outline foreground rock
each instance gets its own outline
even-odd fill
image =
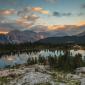
[[[11,82],[10,85],[33,85],[43,83],[48,83],[46,82],[53,83],[51,76],[47,74],[45,74],[38,72],[28,72],[30,73],[25,73],[27,74],[23,75],[23,77]]]
[[[83,79],[80,79],[81,83],[81,85],[85,85],[85,78],[81,78]]]
[[[1,72],[2,76],[1,74],[1,78],[0,85],[85,85],[85,77],[78,75],[69,73],[65,73],[54,70],[51,70],[50,71],[49,66],[37,65],[30,65],[32,66],[28,66],[24,67],[26,66],[21,66],[21,67],[17,69],[3,70]],[[4,80],[3,82],[1,81]]]

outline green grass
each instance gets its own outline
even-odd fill
[[[48,82],[46,83],[34,84],[37,85],[52,85]]]
[[[0,85],[8,84],[7,83],[11,80],[7,77],[0,77]]]

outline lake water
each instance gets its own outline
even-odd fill
[[[11,66],[13,66],[17,64],[22,64],[27,63],[28,58],[37,57],[38,58],[40,56],[48,57],[49,56],[57,56],[64,55],[64,51],[62,50],[48,51],[50,50],[42,50],[38,52],[33,52],[29,53],[31,52],[27,53],[18,54],[12,55],[7,56],[9,55],[3,55],[0,59],[0,68],[3,68],[10,65]],[[79,53],[82,55],[82,59],[85,59],[84,57],[85,55],[85,50],[75,50],[77,51],[73,50],[70,50],[70,54],[74,56]]]

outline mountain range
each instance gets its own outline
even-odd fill
[[[37,42],[37,41],[41,43],[54,43],[52,44],[59,43],[69,43],[73,42],[71,43],[81,42],[81,43],[85,42],[85,31],[83,31],[83,32],[78,34],[74,36],[75,35],[71,36],[68,34],[67,33],[67,32],[59,30],[60,31],[54,31],[40,32],[35,32],[31,30],[23,30],[25,31],[13,30],[15,31],[10,31],[8,34],[4,35],[1,34],[0,37],[0,43],[10,43],[8,42],[13,43],[17,43],[32,42]]]
[[[43,39],[38,41],[38,43],[42,43],[47,44],[47,43],[52,44],[61,44],[74,43],[81,43],[81,44],[85,43],[85,35],[83,36],[70,36],[58,37],[51,37]]]
[[[0,43],[9,43],[10,41],[8,38],[8,36],[3,34],[0,34]]]
[[[20,43],[29,42],[33,42],[39,40],[40,38],[37,33],[29,30],[23,31],[16,30],[9,32],[7,35],[11,41],[11,42],[16,43]]]

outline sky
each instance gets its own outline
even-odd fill
[[[67,26],[68,24],[69,28],[73,26],[75,26],[72,28],[76,29],[74,27],[80,28],[78,27],[83,26],[85,25],[85,0],[0,0],[0,33],[5,32],[3,33],[7,33],[8,31],[17,29],[18,30],[27,29],[25,30],[30,29],[31,29],[35,27],[35,31],[37,26],[39,27],[37,28],[41,27],[40,28],[39,30],[43,31],[54,30],[64,29],[66,28],[67,30]],[[45,27],[46,27],[46,29],[42,28]]]

